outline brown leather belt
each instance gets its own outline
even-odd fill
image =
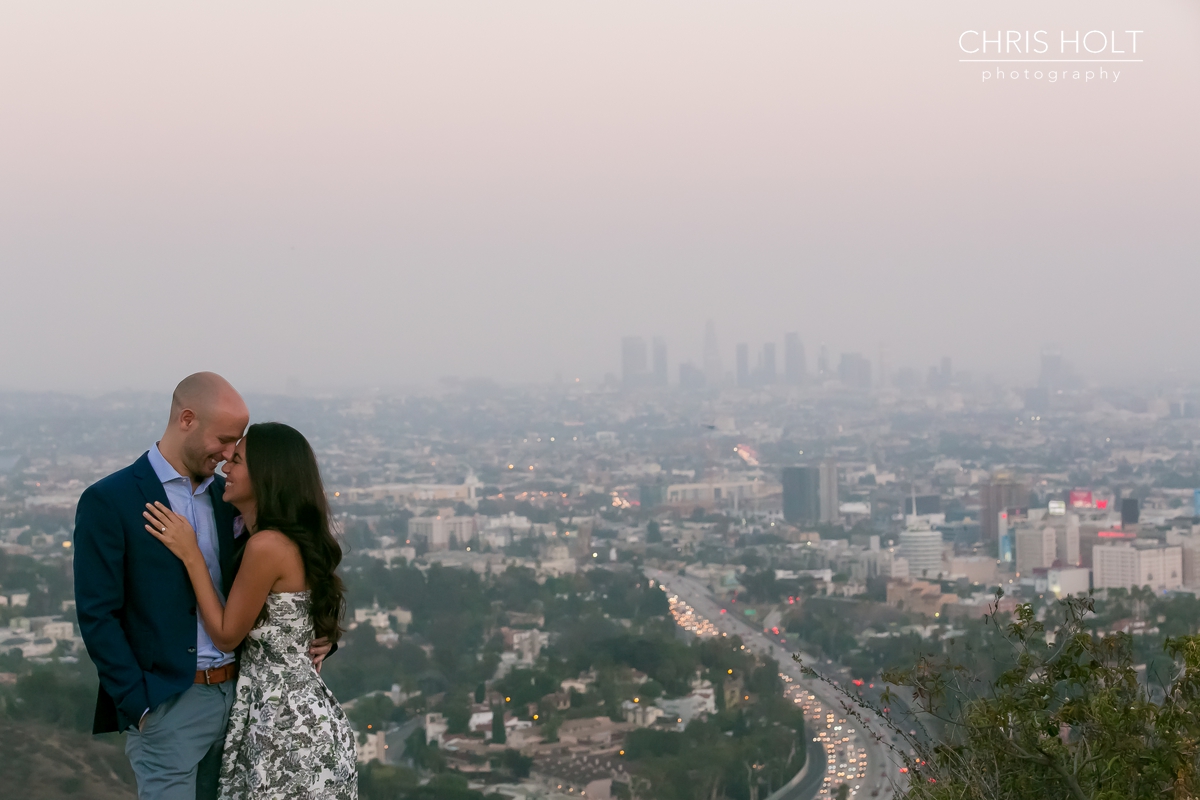
[[[194,684],[204,684],[208,685],[217,684],[236,679],[237,675],[237,668],[236,663],[230,663],[219,667],[196,671]]]

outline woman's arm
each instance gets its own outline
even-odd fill
[[[281,576],[280,539],[287,539],[278,533],[274,536],[252,535],[246,543],[240,568],[224,605],[215,589],[192,528],[186,519],[159,503],[147,504],[148,511],[144,515],[148,521],[146,529],[184,562],[195,593],[198,607],[205,630],[217,648],[226,652],[234,651],[253,626],[273,585]]]

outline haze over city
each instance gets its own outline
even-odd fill
[[[1200,202],[1200,6],[1193,0],[845,0],[696,0],[168,3],[0,3],[0,786],[21,786],[31,800],[231,800],[253,796],[388,800],[992,800],[1200,797]]]
[[[162,389],[191,369],[215,368],[251,390],[278,391],[291,379],[314,388],[423,385],[451,375],[530,383],[616,373],[622,335],[664,336],[675,363],[700,358],[705,320],[715,320],[727,363],[737,341],[764,342],[797,330],[808,346],[875,354],[885,341],[892,364],[924,370],[945,354],[976,374],[1030,381],[1042,347],[1056,346],[1091,380],[1110,382],[1199,370],[1196,268],[1200,118],[1197,110],[1200,10],[1186,2],[853,3],[767,2],[752,5],[618,2],[595,6],[538,2],[320,6],[7,4],[0,12],[0,99],[6,145],[0,155],[0,258],[4,265],[0,334],[8,343],[0,389]],[[981,84],[977,65],[957,63],[962,29],[1143,29],[1139,57],[1115,84]]]

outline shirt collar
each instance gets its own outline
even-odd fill
[[[178,480],[186,481],[190,489],[191,481],[180,474],[165,458],[161,453],[157,443],[147,453],[148,459],[158,479],[164,484]],[[194,496],[206,492],[209,486],[214,481],[214,476],[210,476],[191,492]]]

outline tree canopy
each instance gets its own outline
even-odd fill
[[[1091,597],[1059,601],[1049,624],[1038,620],[1032,605],[1019,605],[1012,618],[986,617],[1008,649],[995,654],[1000,662],[990,677],[950,656],[922,656],[912,667],[883,674],[892,686],[880,701],[886,707],[903,694],[910,695],[919,730],[892,721],[893,734],[904,745],[892,748],[908,764],[908,796],[916,800],[1025,800],[1030,797],[1117,800],[1195,797],[1200,789],[1200,635],[1167,636],[1162,648],[1171,672],[1162,691],[1154,692],[1136,661],[1133,637],[1126,633],[1099,634],[1088,627],[1096,605]],[[873,708],[870,703],[851,696],[859,708]]]

